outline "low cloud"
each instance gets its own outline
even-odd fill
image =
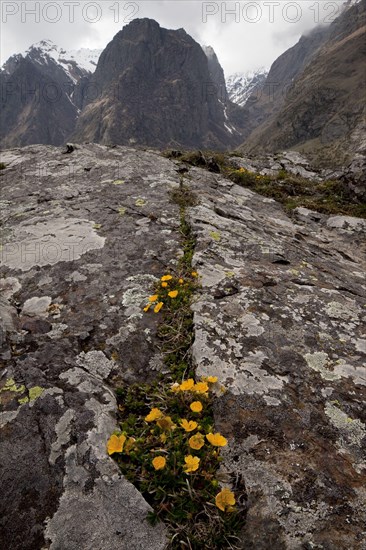
[[[1,59],[2,64],[11,54],[25,51],[31,44],[47,38],[66,49],[91,48],[104,48],[118,31],[135,17],[148,17],[157,20],[161,26],[174,29],[183,27],[200,44],[210,45],[214,48],[227,75],[236,72],[244,72],[262,67],[269,67],[282,52],[297,42],[300,36],[320,23],[329,23],[339,14],[344,2],[338,0],[325,2],[310,0],[299,0],[295,2],[258,0],[250,2],[200,2],[193,0],[152,0],[127,2],[103,0],[98,2],[82,0],[54,2],[3,1],[1,5],[2,30]]]

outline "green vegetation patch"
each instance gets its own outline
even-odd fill
[[[219,486],[217,474],[221,462],[220,449],[228,444],[227,438],[214,430],[213,404],[214,394],[224,391],[216,377],[207,377],[196,380],[190,352],[193,339],[193,314],[191,308],[195,293],[199,286],[199,274],[191,268],[196,240],[186,219],[186,207],[197,204],[197,199],[188,187],[184,186],[182,177],[180,188],[171,192],[171,199],[180,206],[180,228],[183,253],[176,271],[162,275],[143,311],[148,315],[160,315],[160,321],[157,333],[159,346],[169,373],[152,384],[136,384],[122,387],[117,390],[119,430],[112,434],[107,444],[107,452],[116,460],[125,476],[135,485],[152,507],[154,511],[147,516],[152,525],[161,520],[165,523],[170,537],[169,548],[174,549],[190,548],[195,549],[239,548],[238,537],[245,518],[243,510],[237,506],[235,493],[227,486]]]
[[[333,180],[318,182],[294,175],[282,169],[274,176],[267,176],[242,168],[234,169],[230,160],[234,153],[216,153],[196,151],[181,153],[176,159],[187,164],[210,169],[210,162],[218,166],[221,174],[239,185],[249,188],[257,193],[280,202],[288,213],[298,207],[304,207],[329,215],[347,215],[366,218],[366,204],[357,200],[350,192],[346,185],[341,180]],[[170,158],[169,152],[164,154]]]

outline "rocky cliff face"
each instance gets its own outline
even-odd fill
[[[74,141],[93,141],[104,143],[130,144],[134,143],[159,147],[179,145],[189,147],[226,148],[238,142],[238,133],[225,127],[226,120],[223,106],[219,99],[216,87],[211,78],[207,58],[202,49],[183,29],[175,30],[162,29],[155,21],[147,19],[136,19],[119,32],[101,55],[97,68],[91,80],[91,85],[97,96],[86,99],[74,136]]]
[[[1,113],[0,146],[7,147],[24,145],[35,143],[60,145],[65,142],[75,126],[78,111],[71,99],[71,94],[74,88],[74,83],[58,64],[39,65],[29,57],[19,57],[16,62],[10,65],[12,70],[8,73],[4,71],[0,73],[1,99]]]
[[[217,89],[217,93],[218,97],[223,103],[227,103],[229,99],[228,93],[226,87],[226,82],[224,72],[222,67],[214,50],[211,46],[202,47],[207,57],[210,77]]]
[[[98,56],[98,51],[91,51],[81,50],[77,52],[68,52],[58,47],[49,40],[44,40],[30,47],[25,53],[11,56],[3,66],[0,75],[1,97],[1,111],[2,123],[0,133],[0,146],[6,147],[36,143],[59,145],[65,142],[73,131],[82,101],[83,89]]]
[[[106,440],[117,427],[115,387],[154,379],[165,370],[157,337],[158,315],[143,315],[142,308],[163,271],[177,269],[180,251],[179,207],[171,201],[170,192],[180,187],[180,165],[154,152],[92,144],[81,146],[68,156],[55,147],[33,146],[3,152],[6,169],[1,171],[3,240],[1,255],[1,309],[0,424],[2,484],[0,535],[1,546],[10,550],[118,548],[164,550],[167,541],[164,526],[147,524],[146,515],[150,508],[137,490],[120,473],[116,463],[106,455]],[[357,218],[323,215],[301,208],[290,218],[275,201],[256,194],[217,174],[190,167],[185,182],[196,194],[199,204],[188,209],[187,219],[196,238],[193,263],[202,280],[194,302],[194,343],[191,350],[198,375],[216,375],[227,390],[215,398],[215,425],[229,440],[220,474],[231,485],[246,516],[238,544],[242,549],[268,550],[268,540],[273,548],[291,550],[300,548],[363,549],[366,502],[364,452],[366,439],[365,396],[366,381],[364,320],[365,304],[365,221]],[[291,155],[287,155],[287,170],[291,170]]]
[[[279,150],[290,147],[295,147],[305,152],[315,153],[319,159],[333,165],[348,160],[357,153],[365,150],[364,115],[364,89],[365,83],[363,66],[365,54],[366,2],[363,0],[348,9],[328,27],[315,29],[309,36],[301,38],[299,43],[282,55],[272,66],[260,98],[253,97],[247,104],[251,126],[256,127],[243,146],[248,151],[269,150]]]

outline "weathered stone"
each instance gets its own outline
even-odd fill
[[[180,180],[173,163],[153,153],[90,145],[75,149],[71,155],[63,156],[61,150],[50,147],[29,147],[5,152],[9,169],[2,177],[2,195],[6,203],[7,225],[1,253],[2,265],[2,358],[6,361],[0,370],[2,491],[0,533],[1,545],[9,549],[70,549],[141,548],[162,549],[167,545],[163,526],[152,527],[145,521],[149,506],[135,488],[121,476],[118,467],[106,453],[106,442],[117,426],[115,415],[118,407],[111,388],[129,372],[129,381],[153,379],[157,372],[152,366],[161,359],[151,345],[158,316],[141,314],[155,280],[169,267],[174,267],[179,247],[179,209],[170,202],[168,190]],[[38,201],[37,191],[43,192],[46,184],[49,197],[47,204]],[[135,203],[141,196],[147,200],[140,208]],[[149,232],[138,233],[148,220]],[[117,179],[123,179],[125,185],[112,185]],[[84,165],[96,168],[85,173]],[[126,209],[123,218],[119,212],[121,206]],[[47,246],[48,255],[41,254]],[[11,378],[15,384],[6,385]]]
[[[34,146],[4,152],[10,166],[2,176],[6,219],[2,257],[2,364],[0,372],[0,408],[2,483],[0,535],[8,550],[137,548],[162,549],[167,545],[163,525],[152,527],[145,521],[149,506],[135,488],[122,477],[116,463],[106,455],[106,442],[116,426],[114,390],[119,383],[152,380],[163,370],[162,357],[155,347],[158,316],[141,313],[155,283],[165,270],[176,267],[180,252],[179,208],[170,201],[169,191],[180,186],[176,163],[152,151],[84,144],[68,156],[53,147]],[[271,547],[292,550],[303,548],[362,548],[365,516],[365,399],[366,385],[364,317],[366,299],[365,226],[359,219],[321,215],[300,208],[290,219],[279,204],[203,169],[190,167],[186,181],[200,199],[187,214],[197,241],[193,263],[203,283],[194,303],[195,340],[192,351],[198,375],[217,375],[227,392],[216,391],[215,425],[230,441],[223,453],[222,476],[233,473],[247,513],[242,535],[242,548],[265,549]],[[42,243],[57,243],[61,233],[62,250],[71,249],[77,253],[40,262],[34,253]],[[47,204],[37,201],[46,184],[50,199]],[[51,331],[21,329],[35,327],[49,322]],[[90,237],[93,245],[85,251],[81,243]],[[14,245],[26,242],[23,257]]]
[[[299,208],[292,219],[287,217],[280,206],[233,184],[230,190],[220,177],[205,179],[196,168],[190,174],[201,204],[189,210],[189,219],[197,239],[194,266],[201,275],[202,291],[194,306],[195,340],[193,346],[193,358],[199,375],[215,375],[226,388],[226,393],[215,402],[216,427],[230,440],[221,470],[240,476],[246,482],[247,518],[244,528],[242,548],[267,549],[269,542],[273,548],[363,548],[365,515],[365,412],[364,408],[366,372],[363,334],[366,297],[365,274],[366,231],[363,220],[341,216],[330,217]],[[244,218],[243,209],[250,211],[250,218]],[[213,232],[220,235],[220,239],[212,239]]]

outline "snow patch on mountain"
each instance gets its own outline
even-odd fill
[[[239,105],[244,106],[252,93],[258,92],[259,94],[262,88],[269,72],[262,68],[255,71],[244,73],[235,73],[229,76],[226,80],[226,86],[230,100]]]
[[[51,64],[53,61],[61,66],[74,83],[83,75],[87,75],[95,71],[99,58],[103,50],[101,49],[95,49],[81,48],[77,50],[66,50],[54,44],[52,40],[46,39],[32,45],[26,50],[14,55],[5,62],[1,69],[7,72],[11,72],[15,62],[19,61],[22,58],[29,57],[35,62],[39,64]]]

